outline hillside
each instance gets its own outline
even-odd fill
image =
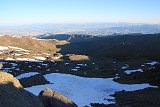
[[[59,50],[55,47],[56,42],[54,40],[50,41],[41,40],[35,39],[28,37],[19,37],[5,36],[1,36],[0,39],[0,45],[3,46],[13,46],[23,48],[25,49],[34,51],[36,48],[36,51],[40,51],[49,50],[49,49],[53,51],[53,50],[55,51]],[[55,43],[52,42],[54,41]]]
[[[125,59],[140,58],[155,59],[159,59],[160,57],[160,34],[130,34],[126,35],[121,35],[113,36],[101,37],[89,40],[90,41],[72,42],[70,42],[72,43],[61,46],[58,47],[63,49],[60,51],[65,54],[68,53],[86,54],[86,55],[104,58],[112,58],[124,60]]]
[[[99,38],[97,36],[87,35],[83,34],[85,35],[77,34],[70,34],[72,35],[66,34],[42,34],[34,37],[37,37],[35,38],[42,39],[49,39],[64,40],[71,42],[69,43],[81,42],[93,40]]]
[[[27,58],[32,60],[37,59],[43,60],[47,58],[48,57],[52,57],[53,54],[57,54],[55,53],[60,50],[55,46],[58,44],[64,44],[68,43],[64,41],[52,40],[45,40],[28,37],[21,37],[5,36],[0,36],[0,59],[4,59],[13,60],[17,59],[20,60],[27,60]]]

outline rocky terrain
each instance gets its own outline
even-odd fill
[[[44,106],[38,97],[37,97],[31,93],[23,89],[23,86],[19,83],[20,82],[16,79],[10,74],[4,72],[0,72],[0,97],[1,95],[0,99],[0,103],[1,101],[0,106],[3,107],[11,107],[9,106],[16,107],[44,107]]]
[[[0,96],[4,96],[2,97],[0,97],[0,106],[3,107],[10,107],[12,104],[12,107],[77,107],[77,105],[69,99],[66,97],[48,88],[47,88],[38,95],[40,96],[36,96],[29,92],[24,89],[23,88],[23,87],[16,78],[14,78],[11,74],[3,72],[0,72]]]
[[[41,39],[37,39],[29,37],[23,37],[1,36],[0,39],[0,67],[1,71],[10,73],[19,80],[20,84],[27,90],[38,96],[46,95],[48,99],[42,100],[46,102],[54,102],[52,103],[47,103],[46,107],[53,105],[55,101],[54,98],[60,98],[62,97],[55,97],[51,94],[56,93],[56,92],[49,90],[52,89],[61,93],[70,99],[61,99],[66,101],[72,105],[68,107],[77,106],[71,101],[74,101],[79,107],[83,106],[102,107],[123,107],[127,106],[132,107],[149,107],[153,104],[153,107],[159,107],[159,81],[160,66],[159,53],[160,46],[159,39],[159,34],[154,34],[152,35],[120,35],[116,37],[115,36],[111,37],[91,38],[91,36],[82,36],[78,37],[78,35],[72,38],[67,42],[66,39],[56,40],[52,38]],[[153,100],[148,99],[152,94]],[[47,87],[51,88],[49,89],[43,90]],[[81,40],[77,41],[79,37]],[[42,93],[39,95],[40,91]]]

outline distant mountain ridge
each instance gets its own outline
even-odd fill
[[[149,34],[160,33],[160,25],[152,24],[141,24],[123,23],[91,23],[89,24],[37,24],[29,25],[11,26],[0,26],[0,35],[4,35],[6,34],[13,35],[26,36],[31,35],[29,36],[34,36],[47,33],[58,34],[79,34],[88,35],[101,36],[117,34],[125,34],[136,33]]]

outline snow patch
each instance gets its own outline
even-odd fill
[[[46,60],[46,58],[44,57],[35,57],[36,59],[41,60]]]
[[[71,63],[65,63],[65,65],[69,65]]]
[[[29,51],[21,48],[12,46],[8,46],[8,48],[13,49],[15,49],[17,51],[22,51],[29,52]]]
[[[87,64],[77,64],[77,66],[87,66]]]
[[[158,64],[158,62],[154,61],[152,62],[146,63],[146,64],[154,66],[156,64]]]
[[[78,69],[71,69],[71,71],[78,71]]]
[[[121,67],[121,69],[125,69],[129,67],[128,63],[127,65],[126,63],[125,66]]]
[[[39,74],[38,72],[28,72],[30,73],[25,73],[20,75],[15,78],[19,79],[26,78]]]
[[[20,61],[24,61],[35,62],[43,62],[35,59],[25,58],[17,58],[16,60]]]
[[[132,85],[120,84],[113,81],[113,78],[101,79],[103,78],[88,78],[80,77],[68,74],[50,73],[52,74],[48,74],[44,75],[47,80],[52,83],[54,83],[55,84],[50,84],[35,86],[27,88],[24,88],[27,90],[31,92],[36,95],[37,95],[46,87],[48,87],[66,96],[72,100],[80,107],[82,107],[86,105],[90,106],[90,103],[101,103],[108,104],[115,103],[114,100],[114,97],[110,96],[110,95],[115,93],[115,92],[124,90],[128,91],[132,91],[142,89],[149,87],[154,87],[156,86],[151,86],[148,84],[134,84]],[[112,101],[109,101],[105,99],[113,99]]]
[[[136,72],[143,72],[143,70],[142,69],[138,69],[136,70],[126,70],[125,72],[126,74],[130,74]]]
[[[7,58],[4,60],[9,61],[14,61],[16,59],[11,58]]]
[[[2,51],[3,50],[8,50],[8,47],[2,46],[0,46],[0,50]]]

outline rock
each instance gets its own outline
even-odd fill
[[[33,86],[40,85],[48,84],[51,82],[49,82],[45,79],[43,75],[35,75],[27,78],[23,78],[19,80],[20,82],[24,88]]]
[[[63,95],[57,92],[50,90],[52,89],[46,88],[45,90],[40,92],[39,97],[42,101],[45,106],[46,107],[77,107],[77,105],[69,99]]]
[[[0,64],[0,69],[2,69],[3,65],[4,64]]]
[[[44,107],[43,103],[41,101],[38,97],[27,91],[23,89],[22,85],[19,82],[19,81],[10,74],[5,72],[0,72],[0,107]]]
[[[68,56],[71,61],[79,61],[90,60],[90,58],[88,56],[84,55],[80,55],[70,54],[65,55]]]

